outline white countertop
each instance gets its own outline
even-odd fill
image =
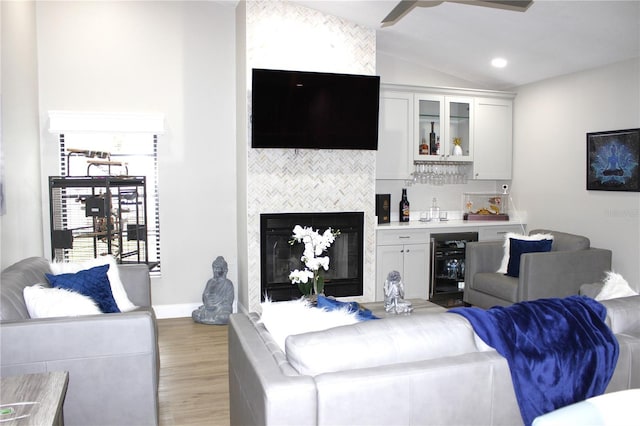
[[[412,220],[409,222],[403,222],[393,221],[389,223],[376,225],[376,230],[391,230],[414,229],[433,229],[456,228],[471,228],[497,226],[507,226],[520,225],[524,223],[517,218],[506,221],[494,220],[467,220],[457,219],[439,222],[423,222],[419,220]]]

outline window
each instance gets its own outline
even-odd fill
[[[149,264],[154,266],[153,271],[159,271],[160,254],[159,206],[157,178],[157,158],[158,136],[146,133],[71,133],[59,135],[60,176],[138,176],[145,177],[146,187],[146,239],[144,247]],[[62,215],[59,219],[67,227],[72,228],[80,226],[86,221],[86,214],[74,214],[74,209],[69,205],[62,209]],[[76,190],[72,188],[65,188],[65,200],[86,197],[86,189]],[[63,255],[68,261],[76,257],[85,258],[94,256],[95,249],[87,248],[88,253],[76,252],[75,256],[69,249]],[[115,244],[111,252],[123,261],[127,260],[124,248]],[[131,240],[132,231],[126,239]],[[76,244],[80,251],[82,246]]]
[[[158,136],[164,133],[164,115],[156,113],[127,113],[56,111],[49,111],[49,132],[56,135],[59,146],[58,156],[60,176],[66,181],[74,180],[73,177],[86,181],[95,189],[94,182],[101,182],[100,176],[113,176],[104,180],[105,190],[84,188],[84,192],[65,183],[61,184],[59,193],[53,196],[52,181],[56,177],[50,177],[52,251],[56,250],[54,257],[72,261],[76,255],[85,259],[109,252],[117,254],[122,262],[137,262],[133,255],[136,244],[144,250],[144,260],[149,262],[152,272],[160,272],[160,238],[158,180]],[[100,196],[109,193],[110,202],[101,208],[109,213],[99,215],[87,210],[87,199],[91,198],[90,203],[97,202],[100,209]],[[73,240],[74,233],[80,234],[77,247],[90,246],[84,240],[92,240],[92,249],[77,250]],[[140,228],[140,211],[143,212],[144,234]],[[111,188],[107,182],[118,182],[121,186]],[[134,181],[138,186],[124,188]],[[143,180],[145,190],[141,190],[139,185]],[[55,230],[63,230],[56,235]],[[91,203],[91,209],[97,208]],[[72,244],[74,250],[68,249]],[[142,194],[143,203],[139,198]]]

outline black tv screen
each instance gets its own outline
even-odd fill
[[[376,150],[378,138],[379,97],[380,76],[340,74],[262,69],[253,69],[252,80],[251,148],[351,149],[358,150]]]

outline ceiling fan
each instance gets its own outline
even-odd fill
[[[489,7],[522,12],[526,11],[533,2],[533,0],[458,0],[401,0],[387,16],[382,20],[382,27],[391,26],[397,22],[415,7],[434,7],[446,1],[471,5]]]

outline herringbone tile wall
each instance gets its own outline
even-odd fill
[[[255,311],[260,303],[260,213],[363,211],[365,216],[364,273],[364,296],[359,300],[372,300],[375,294],[375,151],[248,149],[247,194],[248,255],[249,309]],[[290,69],[375,75],[375,31],[310,9],[284,2],[265,1],[261,2],[247,2],[247,68],[261,68]]]

